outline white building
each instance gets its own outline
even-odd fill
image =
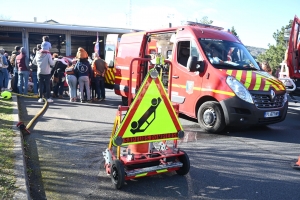
[[[42,36],[46,35],[50,37],[50,42],[52,45],[51,53],[57,53],[64,56],[75,56],[77,51],[78,47],[84,48],[90,56],[94,51],[94,47],[97,37],[97,31],[99,36],[100,56],[104,59],[104,47],[105,41],[107,34],[119,34],[119,38],[123,33],[128,33],[133,31],[132,29],[120,28],[107,27],[87,26],[81,25],[61,24],[53,20],[49,20],[45,22],[36,22],[36,18],[33,22],[18,21],[4,20],[0,20],[0,47],[4,48],[9,54],[13,51],[15,46],[21,46],[25,47],[28,51],[32,52],[32,49],[42,42]]]

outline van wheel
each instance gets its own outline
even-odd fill
[[[128,106],[128,97],[126,97],[122,96],[122,102],[123,106]]]
[[[217,102],[212,101],[208,101],[208,102],[203,103],[198,110],[197,116],[200,127],[204,129],[205,131],[213,133],[217,133],[223,130],[225,127],[226,126],[225,121],[224,115],[220,104]]]

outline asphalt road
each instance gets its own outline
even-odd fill
[[[105,102],[93,104],[69,103],[67,99],[61,100],[56,99],[38,119],[31,129],[31,134],[25,138],[28,145],[28,164],[30,175],[31,192],[33,199],[133,199],[257,199],[265,200],[270,199],[300,199],[300,170],[291,169],[291,163],[296,161],[300,153],[300,125],[299,121],[300,109],[300,104],[290,103],[286,121],[263,128],[254,128],[242,130],[234,129],[226,129],[222,134],[210,134],[201,132],[194,120],[181,116],[180,120],[185,130],[186,136],[184,140],[179,141],[179,147],[185,150],[190,158],[191,166],[189,174],[185,176],[180,176],[175,173],[169,173],[127,181],[121,190],[115,190],[112,186],[110,178],[99,165],[103,159],[102,153],[107,147],[112,128],[117,106],[121,104],[120,97],[114,95],[111,90],[107,90],[107,98]],[[31,99],[20,97],[19,104],[21,117],[26,123],[42,108],[42,104],[37,103],[37,99]]]

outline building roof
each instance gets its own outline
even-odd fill
[[[41,22],[34,22],[22,21],[4,20],[0,20],[0,27],[4,27],[7,26],[11,27],[32,28],[50,29],[63,30],[69,30],[84,31],[97,32],[118,33],[128,33],[133,32],[140,31],[142,30],[138,30],[126,28],[110,27],[93,26],[89,26],[70,24],[60,24],[53,20],[49,20],[43,23]]]
[[[58,24],[58,22],[52,19],[48,20],[43,23],[45,23]]]

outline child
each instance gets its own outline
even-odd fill
[[[51,45],[51,43],[49,41],[49,36],[43,36],[42,39],[43,41],[41,45],[42,51],[42,53],[50,53]]]

